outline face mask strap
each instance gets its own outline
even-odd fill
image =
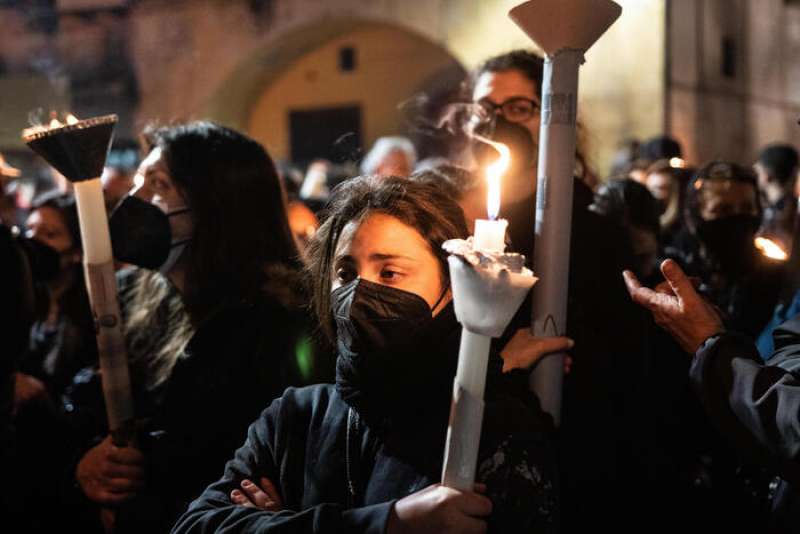
[[[173,210],[166,213],[166,216],[169,217],[178,216],[187,213],[191,211],[189,207],[185,206],[183,207],[177,208]]]
[[[431,312],[433,315],[433,313],[442,302],[446,296],[449,289],[449,286],[445,286],[437,301],[435,303],[431,308]]]

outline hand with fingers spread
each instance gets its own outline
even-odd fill
[[[541,338],[533,336],[528,329],[519,329],[512,337],[502,350],[500,354],[504,361],[502,372],[508,372],[514,369],[530,369],[543,357],[549,354],[565,352],[574,346],[574,341],[566,337],[547,337]],[[565,373],[570,371],[572,360],[567,355],[564,360]]]
[[[247,479],[242,480],[241,485],[242,490],[236,489],[231,492],[231,500],[236,504],[247,507],[258,508],[267,511],[276,512],[280,511],[284,508],[282,500],[277,489],[269,479],[262,477],[260,487]]]
[[[626,270],[623,274],[628,290],[633,300],[651,311],[657,324],[668,331],[685,351],[694,354],[707,338],[724,331],[722,320],[715,308],[698,294],[692,282],[673,260],[665,260],[660,267],[666,280],[653,290],[642,286],[632,272]]]
[[[99,504],[108,505],[115,505],[132,498],[144,485],[144,457],[138,449],[132,446],[118,447],[111,442],[110,435],[100,443],[85,454],[81,459],[76,469],[76,478],[85,495],[91,500]]]
[[[387,527],[387,534],[446,534],[450,533],[471,534],[485,533],[487,529],[486,517],[492,512],[492,502],[482,494],[486,489],[485,485],[475,484],[475,492],[466,492],[435,484],[397,501],[392,509]]]

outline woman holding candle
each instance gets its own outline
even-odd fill
[[[467,237],[462,212],[452,199],[431,186],[397,178],[358,177],[335,189],[326,218],[312,242],[309,255],[315,308],[323,327],[338,347],[336,384],[289,390],[267,408],[249,430],[248,440],[227,465],[223,478],[205,491],[178,523],[172,532],[263,532],[297,530],[312,532],[484,532],[487,526],[494,532],[547,532],[555,530],[557,501],[550,441],[552,423],[525,389],[515,391],[495,354],[490,363],[478,480],[475,491],[458,491],[435,484],[441,477],[441,461],[461,329],[455,318],[450,295],[446,255],[441,246],[447,239]],[[263,484],[262,492],[252,481]]]
[[[96,520],[101,506],[105,528],[120,532],[164,531],[217,474],[239,443],[239,438],[264,404],[288,386],[317,378],[312,346],[306,334],[307,323],[300,307],[297,249],[289,230],[281,186],[272,161],[261,145],[237,132],[210,123],[198,122],[146,132],[148,154],[138,171],[136,197],[126,198],[110,219],[116,254],[125,251],[124,261],[149,267],[120,275],[120,300],[137,414],[141,428],[133,444],[117,447],[106,434],[96,370],[88,370],[77,377],[66,407],[82,434],[94,438],[74,470],[81,497],[90,502],[87,515]],[[164,257],[154,259],[149,253],[166,243]]]

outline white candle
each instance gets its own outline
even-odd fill
[[[98,177],[94,179],[74,182],[74,191],[79,216],[84,258],[84,262],[88,264],[101,264],[112,260],[112,251],[107,217],[101,179]]]
[[[486,139],[480,139],[490,145],[498,151],[500,157],[486,168],[486,174],[488,194],[487,199],[487,211],[490,218],[476,220],[473,241],[473,248],[499,252],[503,252],[505,248],[505,234],[508,223],[504,220],[498,220],[500,208],[501,176],[507,169],[510,163],[510,151],[505,145]]]
[[[473,238],[473,247],[477,250],[487,250],[501,252],[505,251],[505,234],[508,223],[506,220],[495,220],[477,219],[475,222],[475,232]]]

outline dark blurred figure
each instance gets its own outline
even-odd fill
[[[41,295],[35,321],[30,329],[29,345],[22,357],[15,381],[15,422],[18,446],[17,460],[20,471],[18,491],[25,495],[24,513],[31,531],[49,531],[56,527],[56,514],[36,514],[38,501],[60,503],[58,483],[42,484],[38,481],[51,479],[66,468],[72,458],[74,443],[61,407],[61,397],[75,375],[81,368],[96,364],[97,356],[93,318],[84,281],[82,266],[82,247],[76,202],[71,194],[52,191],[34,199],[31,211],[26,221],[27,237],[49,247],[58,254],[58,271],[51,279],[36,282]]]
[[[636,406],[640,405],[634,385],[641,382],[643,342],[640,325],[646,317],[631,305],[619,275],[620,269],[633,264],[627,234],[610,220],[589,210],[594,194],[582,179],[575,179],[569,269],[568,315],[565,335],[575,340],[573,369],[564,382],[560,436],[563,525],[563,532],[578,532],[588,528],[620,528],[619,503],[624,500],[630,508],[639,509],[638,495],[631,497],[630,489],[641,467],[637,463]],[[476,107],[474,118],[483,125],[479,132],[510,147],[513,164],[503,179],[501,216],[509,220],[510,249],[533,258],[535,231],[536,166],[539,138],[543,58],[524,50],[517,50],[486,60],[472,75],[472,100]],[[530,295],[499,342],[507,343],[507,336],[532,324]],[[475,158],[480,166],[497,157],[495,151],[480,142],[475,148]],[[627,336],[618,336],[619,325],[626,325]],[[633,514],[621,519],[634,524],[637,520]]]
[[[607,217],[627,232],[632,249],[634,260],[633,270],[641,280],[651,280],[657,268],[657,260],[659,256],[659,237],[660,231],[659,218],[660,206],[645,186],[629,178],[610,180],[599,188],[590,209],[594,212]]]
[[[33,207],[26,221],[27,236],[49,246],[59,254],[60,269],[57,275],[46,283],[47,302],[39,312],[37,320],[32,327],[28,352],[21,363],[20,372],[17,376],[18,396],[19,405],[45,394],[57,401],[76,372],[82,368],[95,363],[97,357],[93,318],[85,285],[82,266],[82,249],[76,202],[72,195],[54,191],[43,195],[34,200]]]
[[[304,255],[307,245],[313,237],[320,224],[318,218],[310,206],[299,197],[300,188],[304,179],[300,170],[287,164],[275,165],[287,195],[287,213],[290,229],[295,239],[300,253]]]
[[[795,189],[800,162],[797,150],[790,145],[780,144],[774,144],[768,146],[761,151],[754,166],[758,179],[758,185],[764,204],[764,210],[759,234],[774,241],[788,254],[791,250],[793,241],[792,237],[795,219],[798,207]]]
[[[651,163],[663,159],[670,160],[674,158],[682,159],[682,149],[679,142],[669,135],[660,135],[649,139],[642,143],[639,149],[639,158],[651,162]]]
[[[670,246],[683,226],[682,210],[683,206],[682,192],[685,188],[684,177],[687,173],[684,169],[678,168],[670,164],[669,160],[658,160],[647,168],[644,184],[659,204],[659,221],[660,229],[659,240],[662,246]]]
[[[630,138],[623,141],[619,144],[612,160],[610,176],[623,176],[628,175],[638,157],[639,149],[641,144],[639,140],[634,138]]]
[[[417,162],[417,152],[412,142],[408,138],[400,136],[388,136],[379,138],[364,158],[361,164],[361,173],[367,175],[389,176],[408,177],[413,171]]]
[[[703,284],[700,289],[726,316],[726,323],[730,328],[755,338],[769,319],[779,296],[785,273],[782,264],[761,254],[754,244],[762,213],[759,201],[755,174],[751,170],[732,163],[713,162],[700,169],[688,186],[686,194],[685,227],[676,238],[673,246],[667,248],[666,255],[674,259],[692,276],[699,277]]]
[[[101,178],[103,186],[103,191],[106,203],[107,211],[109,214],[119,202],[134,186],[134,173],[127,169],[120,167],[113,167],[109,166],[104,168]]]

